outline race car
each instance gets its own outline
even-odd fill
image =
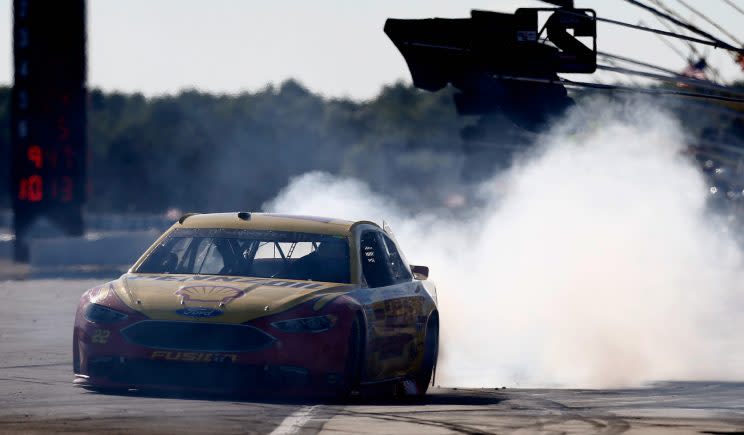
[[[93,389],[166,389],[232,392],[275,391],[330,392],[348,397],[367,388],[411,395],[424,395],[432,379],[438,356],[439,322],[436,291],[425,266],[410,266],[389,229],[367,221],[354,222],[321,217],[239,212],[211,214],[186,214],[177,221],[118,279],[90,289],[82,295],[77,309],[73,337],[73,366],[76,384]]]

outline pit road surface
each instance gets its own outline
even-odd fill
[[[515,389],[498,390],[435,388],[427,398],[420,402],[357,400],[349,404],[329,402],[318,399],[236,398],[194,396],[180,397],[142,393],[108,395],[90,392],[72,385],[71,339],[74,311],[82,291],[106,280],[28,280],[0,282],[0,433],[92,433],[105,432],[109,434],[237,433],[378,433],[382,434],[525,433],[744,433],[744,383],[663,383],[650,388],[619,390]]]

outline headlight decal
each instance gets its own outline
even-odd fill
[[[273,327],[287,333],[317,333],[326,331],[332,328],[336,324],[337,317],[332,315],[319,316],[284,320],[271,323]]]
[[[83,315],[85,319],[91,322],[104,324],[107,323],[113,323],[125,320],[128,316],[125,314],[117,311],[105,306],[95,303],[89,303],[83,310]]]
[[[104,300],[108,296],[111,289],[111,285],[107,284],[96,287],[92,288],[87,292],[87,296],[90,302],[95,303],[99,303]]]

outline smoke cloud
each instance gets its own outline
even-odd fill
[[[389,222],[411,263],[428,265],[439,294],[442,339],[437,384],[462,387],[531,386],[614,387],[639,385],[658,380],[744,380],[744,344],[742,257],[739,247],[720,219],[707,209],[707,183],[696,165],[683,153],[685,140],[680,126],[660,109],[636,102],[622,103],[588,102],[540,137],[531,151],[478,187],[464,193],[469,203],[459,209],[419,210],[415,204],[402,204],[376,193],[361,181],[314,171],[295,178],[275,199],[263,206],[267,210]]]

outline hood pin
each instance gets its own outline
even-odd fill
[[[264,307],[264,311],[266,312],[270,310],[270,306],[268,305]]]

